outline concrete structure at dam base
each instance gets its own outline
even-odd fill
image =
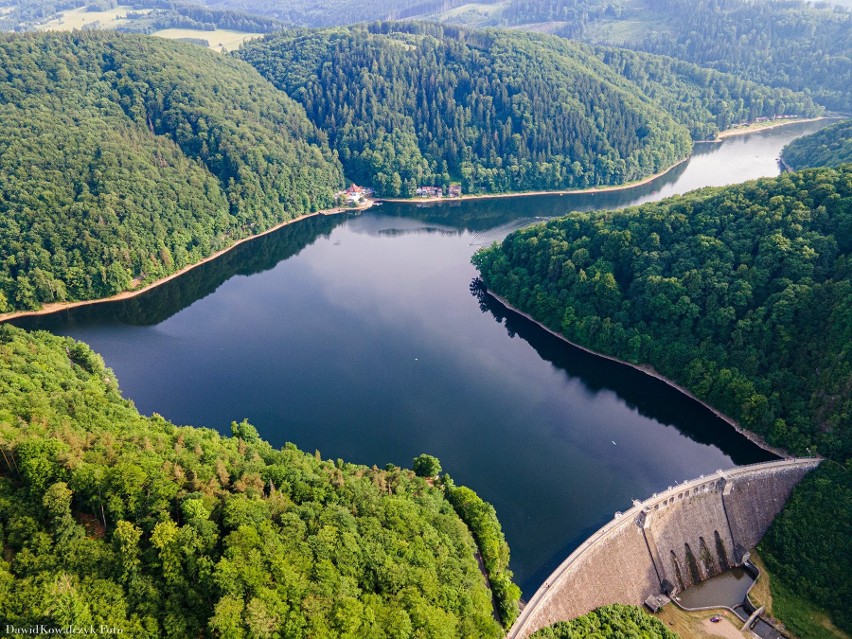
[[[748,552],[756,546],[776,516],[788,501],[793,489],[821,459],[789,459],[740,467],[696,479],[669,489],[633,506],[590,537],[553,572],[530,600],[507,635],[508,639],[524,639],[536,631],[560,621],[573,619],[603,605],[615,603],[640,605],[649,597],[662,594],[673,595],[693,585],[742,563]]]

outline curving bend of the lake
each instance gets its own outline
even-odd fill
[[[116,372],[126,395],[145,413],[158,412],[173,421],[228,431],[231,420],[249,419],[276,446],[290,440],[303,449],[357,463],[409,465],[420,452],[434,453],[457,482],[469,485],[496,507],[512,550],[512,569],[528,594],[569,552],[617,511],[674,483],[732,465],[762,461],[770,457],[706,410],[666,385],[632,370],[573,349],[526,321],[472,295],[469,286],[476,274],[469,259],[478,247],[501,238],[511,229],[573,210],[627,206],[706,185],[721,185],[778,173],[775,159],[784,143],[823,126],[821,122],[789,126],[699,147],[691,160],[652,184],[630,190],[587,195],[526,197],[425,206],[385,204],[357,217],[313,217],[241,246],[225,256],[136,299],[15,321],[26,328],[43,328],[89,342]]]

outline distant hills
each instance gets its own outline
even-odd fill
[[[819,3],[791,0],[498,0],[471,2],[463,0],[379,0],[367,3],[356,0],[277,1],[213,0],[200,4],[175,0],[133,0],[129,5],[150,12],[118,27],[122,29],[148,32],[170,26],[200,29],[196,37],[204,39],[203,30],[219,28],[266,33],[280,26],[324,27],[382,20],[430,20],[468,28],[501,27],[549,33],[601,45],[618,46],[666,55],[767,85],[806,92],[820,104],[832,110],[852,111],[852,14],[848,0]],[[7,0],[8,10],[0,12],[0,30],[25,29],[45,21],[64,8],[89,6],[96,8],[116,6],[115,0],[88,3],[83,0]]]

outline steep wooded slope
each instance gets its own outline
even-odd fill
[[[246,236],[293,217],[328,206],[342,181],[341,169],[301,107],[266,82],[246,64],[191,46],[158,39],[103,33],[0,36],[0,256],[0,311],[35,308],[43,303],[103,297],[168,274]]]
[[[43,333],[31,333],[0,325],[0,548],[0,603],[4,624],[119,628],[128,637],[285,637],[315,639],[324,637],[411,638],[502,637],[493,616],[491,597],[477,563],[472,535],[441,490],[401,468],[378,469],[321,459],[288,445],[277,451],[260,439],[250,423],[232,424],[233,437],[226,438],[209,429],[176,426],[158,416],[144,417],[120,395],[116,379],[85,344]]]
[[[345,29],[295,30],[250,43],[238,55],[255,66],[267,78],[305,106],[311,120],[328,135],[351,178],[374,185],[382,196],[413,195],[417,185],[460,181],[467,192],[578,188],[604,184],[619,184],[643,178],[673,164],[689,151],[689,139],[705,139],[734,122],[785,113],[816,114],[819,109],[805,96],[766,87],[659,56],[614,50],[596,50],[555,37],[494,30],[473,32],[423,23],[383,23]]]
[[[852,455],[852,322],[852,273],[850,269],[852,218],[852,164],[833,169],[814,169],[720,189],[706,189],[620,212],[579,213],[510,234],[501,244],[479,252],[474,258],[487,287],[575,342],[632,362],[651,365],[773,443],[796,453],[819,452],[843,459]]]
[[[239,54],[276,85],[304,105],[312,121],[327,133],[349,176],[374,185],[382,195],[411,195],[418,184],[461,181],[466,192],[551,189],[622,183],[655,173],[686,156],[691,144],[686,130],[588,51],[561,39],[498,31],[470,33],[428,24],[389,23],[345,29],[287,32],[248,44]]]

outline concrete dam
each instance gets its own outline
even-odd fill
[[[507,635],[508,639],[524,639],[534,632],[561,620],[570,620],[603,605],[614,603],[640,605],[651,595],[674,594],[741,563],[745,554],[756,546],[775,517],[787,502],[793,489],[821,459],[790,459],[740,467],[696,479],[666,490],[643,502],[634,501],[634,506],[597,531],[569,556],[547,579],[531,599]]]

